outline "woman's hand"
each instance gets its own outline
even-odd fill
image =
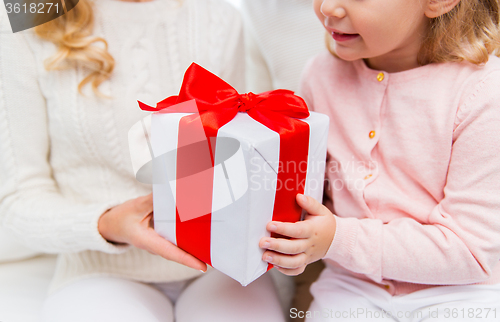
[[[275,238],[267,237],[261,239],[259,244],[261,248],[267,249],[263,255],[263,260],[272,264],[281,272],[287,275],[297,275],[302,273],[307,265],[324,257],[328,250],[333,240],[336,229],[336,222],[335,217],[327,208],[310,197],[298,194],[296,198],[298,203],[308,214],[304,221],[300,221],[295,223],[271,222],[266,226],[268,231],[291,237],[292,239]]]
[[[154,230],[153,213],[153,205],[152,194],[130,200],[107,211],[100,217],[98,225],[98,230],[103,237],[110,242],[120,244],[131,244],[138,248],[146,250],[151,253],[201,271],[205,272],[207,268],[206,264],[173,244],[161,236]]]

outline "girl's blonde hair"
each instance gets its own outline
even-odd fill
[[[53,43],[58,47],[58,51],[53,56],[48,58],[45,62],[45,66],[47,70],[74,68],[78,63],[90,70],[89,74],[80,82],[78,88],[80,92],[85,85],[90,83],[94,92],[98,95],[102,96],[98,90],[98,86],[110,77],[115,65],[115,60],[108,51],[108,45],[105,39],[98,37],[92,35],[94,19],[92,4],[89,0],[67,0],[62,2],[68,4],[73,8],[60,17],[36,27],[35,30],[36,34],[43,39]]]
[[[434,63],[467,61],[476,64],[483,64],[487,62],[490,54],[500,56],[500,8],[499,0],[460,0],[460,2],[449,12],[439,17],[431,19],[430,27],[418,54],[418,64],[423,65]],[[327,46],[330,52],[336,56],[333,47],[333,41],[331,37],[327,37]]]

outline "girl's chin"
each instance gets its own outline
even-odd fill
[[[336,46],[335,51],[335,52],[338,57],[339,58],[346,61],[352,61],[357,60],[363,58],[361,54],[350,50],[345,50]]]

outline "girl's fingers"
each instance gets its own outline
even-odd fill
[[[295,276],[303,273],[305,269],[306,266],[294,269],[288,269],[277,266],[275,266],[276,269],[282,273],[289,276]]]
[[[297,223],[276,222],[272,222],[268,223],[267,228],[268,231],[280,234],[286,236],[294,238],[307,238],[311,237],[312,233],[311,225],[306,221],[295,222]]]
[[[308,239],[296,239],[288,240],[290,239],[272,238],[262,238],[259,245],[262,248],[275,251],[280,253],[292,255],[299,254],[305,252],[308,248]]]
[[[325,215],[330,213],[328,209],[320,203],[313,198],[302,194],[297,194],[296,197],[297,202],[299,206],[305,210],[309,215]]]
[[[157,254],[162,257],[166,259],[171,260],[184,265],[190,267],[194,269],[201,270],[205,272],[208,269],[206,264],[190,254],[186,252],[162,237],[152,230],[148,230],[147,232],[143,234],[141,240],[139,241],[139,245],[135,245],[136,247],[144,249],[152,253]]]
[[[304,253],[293,255],[287,255],[278,253],[271,251],[266,251],[263,255],[263,260],[274,265],[278,266],[282,268],[291,269],[296,269],[301,267],[307,265],[307,260],[309,256]]]

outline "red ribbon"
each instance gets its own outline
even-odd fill
[[[309,141],[309,125],[297,119],[309,117],[307,106],[303,99],[288,90],[276,90],[258,94],[250,93],[241,95],[232,87],[220,78],[194,63],[186,71],[181,89],[178,96],[172,96],[158,103],[155,108],[139,102],[140,108],[146,111],[176,113],[197,113],[182,118],[179,125],[179,140],[182,140],[183,134],[191,131],[190,126],[196,118],[200,117],[207,138],[216,137],[219,129],[233,119],[238,112],[244,112],[257,121],[280,135],[280,162],[283,166],[278,171],[278,186],[276,191],[273,217],[273,221],[295,222],[301,219],[301,209],[294,200],[297,193],[304,193],[304,188],[306,173],[299,170],[302,164],[307,164]],[[211,265],[210,248],[211,213],[191,220],[181,222],[177,212],[176,229],[177,245],[206,263]],[[188,186],[176,186],[177,194],[192,195],[192,191]],[[212,159],[212,167],[214,162],[215,148],[207,141]],[[211,201],[212,186],[200,187],[200,191],[207,191]],[[179,104],[195,99],[198,110],[193,110],[193,104]],[[182,164],[178,164],[177,172],[181,171]],[[197,200],[195,195],[192,200]]]

